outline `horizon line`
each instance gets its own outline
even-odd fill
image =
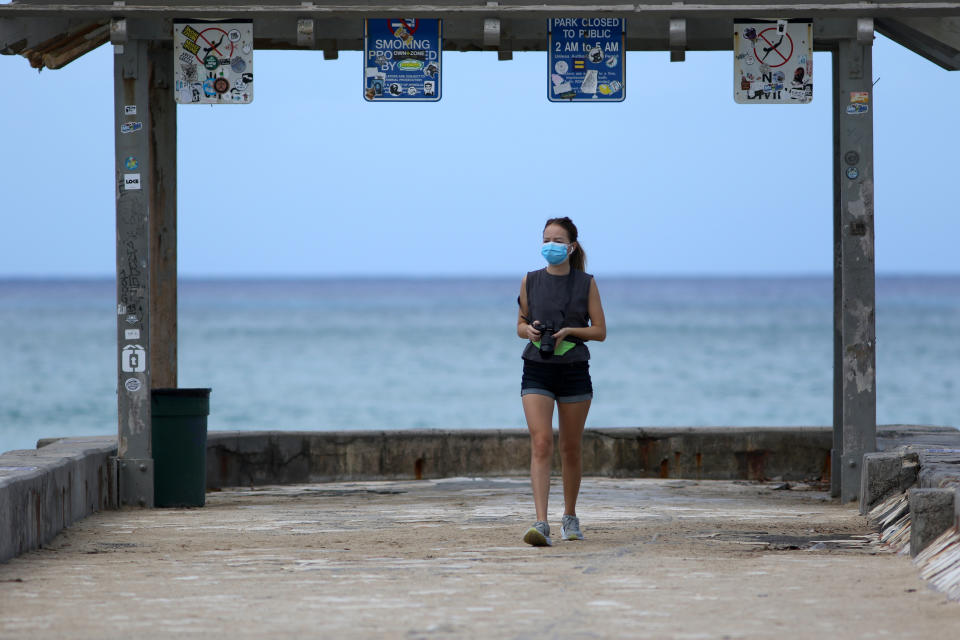
[[[307,273],[271,274],[191,274],[178,274],[178,281],[231,281],[322,280],[441,280],[502,279],[520,277],[515,274],[494,273],[490,274],[473,273],[455,274],[391,273],[352,273],[330,274]],[[791,279],[814,278],[832,278],[834,273],[825,271],[798,272],[745,273],[741,272],[708,273],[660,272],[632,273],[624,272],[603,274],[601,279],[755,279],[776,278]],[[114,274],[0,274],[0,281],[112,281],[117,278]],[[918,277],[960,277],[960,271],[875,271],[876,277],[889,278]]]

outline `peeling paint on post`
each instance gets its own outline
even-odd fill
[[[153,464],[151,450],[150,286],[150,194],[152,183],[152,159],[150,151],[149,75],[148,46],[147,41],[131,41],[124,46],[123,53],[115,55],[115,147],[117,262],[117,330],[118,456],[117,463],[119,505],[153,507]]]
[[[835,321],[835,367],[841,368],[835,373],[834,416],[834,465],[833,492],[845,502],[858,500],[863,454],[876,451],[876,352],[873,145],[872,46],[852,39],[840,42],[834,56],[834,106],[835,266],[836,308]]]

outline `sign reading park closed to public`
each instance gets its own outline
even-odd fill
[[[559,18],[548,20],[549,39],[548,44],[548,100],[555,102],[600,101],[617,102],[625,100],[625,20],[618,18]]]
[[[182,104],[246,104],[253,101],[253,21],[206,22],[174,21],[174,62],[175,102]]]
[[[442,22],[438,19],[399,19],[369,19],[365,21],[364,56],[364,98],[368,101],[439,101],[441,95]]]
[[[747,104],[756,103],[803,104],[811,102],[813,93],[813,51],[812,20],[738,21],[734,21],[734,95],[736,103]]]

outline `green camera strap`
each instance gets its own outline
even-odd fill
[[[555,346],[553,354],[556,356],[562,356],[576,346],[576,343],[571,342],[563,339],[560,343]],[[532,343],[539,351],[541,345],[539,341]]]

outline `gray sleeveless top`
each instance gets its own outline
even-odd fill
[[[542,324],[552,324],[555,330],[564,327],[589,327],[588,296],[593,276],[573,268],[567,276],[556,276],[548,273],[545,268],[527,273],[526,282],[527,306],[531,322],[539,320]],[[567,340],[577,343],[575,347],[562,356],[542,357],[536,346],[528,342],[522,354],[523,359],[537,362],[561,364],[565,363],[587,361],[590,356],[588,348],[580,339],[570,336]]]

